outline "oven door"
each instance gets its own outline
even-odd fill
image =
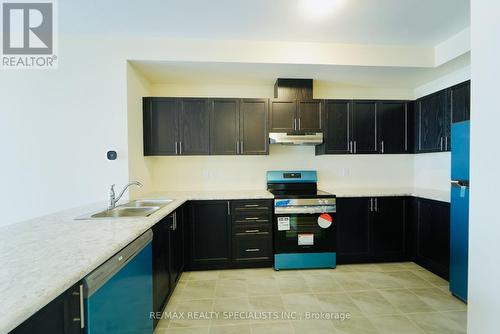
[[[284,214],[275,214],[274,223],[274,227],[275,253],[298,253],[335,252],[336,248],[336,231],[334,213],[300,213]]]

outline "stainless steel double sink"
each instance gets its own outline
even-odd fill
[[[93,214],[76,218],[79,219],[92,219],[115,218],[138,217],[146,217],[161,209],[163,207],[169,204],[175,200],[171,199],[143,199],[141,200],[135,200],[118,206],[112,209],[106,210]]]

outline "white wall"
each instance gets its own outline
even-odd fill
[[[500,57],[500,44],[496,36],[500,36],[500,22],[497,17],[500,10],[500,1],[474,0],[472,4],[472,96],[471,123],[471,177],[469,243],[469,279],[468,312],[468,329],[470,334],[477,334],[498,333],[498,329],[500,309],[500,268],[498,258],[500,251],[500,221],[498,213],[498,200],[497,191],[500,187],[500,180],[498,173],[500,162],[498,132],[498,124],[500,124],[500,114],[497,107],[499,94],[498,83],[500,76],[500,67],[498,61]]]
[[[451,155],[448,151],[442,153],[434,153],[418,154],[414,155],[414,176],[413,174],[414,187],[419,188],[424,188],[440,190],[450,192],[451,162]]]

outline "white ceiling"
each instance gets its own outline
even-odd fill
[[[414,45],[433,46],[447,39],[470,25],[470,0],[464,0],[142,0],[105,0],[67,0],[59,2],[60,31],[64,33],[110,35],[155,36],[175,38],[280,41]],[[316,14],[311,16],[304,7],[304,1],[326,3],[333,1],[337,2],[329,14],[327,7],[315,6]]]
[[[238,84],[273,85],[277,77],[296,78],[309,78],[334,84],[351,85],[366,87],[395,87],[412,89],[470,64],[470,52],[436,68],[383,67],[349,66],[314,65],[278,64],[227,63],[207,62],[177,62],[135,61],[131,63],[151,82],[157,84],[166,84],[170,83],[190,85],[203,84]]]

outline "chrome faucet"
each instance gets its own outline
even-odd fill
[[[116,203],[120,200],[124,193],[130,186],[135,185],[141,187],[143,186],[141,182],[135,181],[134,181],[127,184],[117,197],[115,195],[115,189],[114,191],[115,184],[111,185],[109,193],[109,201],[108,210],[112,210],[116,207]]]

